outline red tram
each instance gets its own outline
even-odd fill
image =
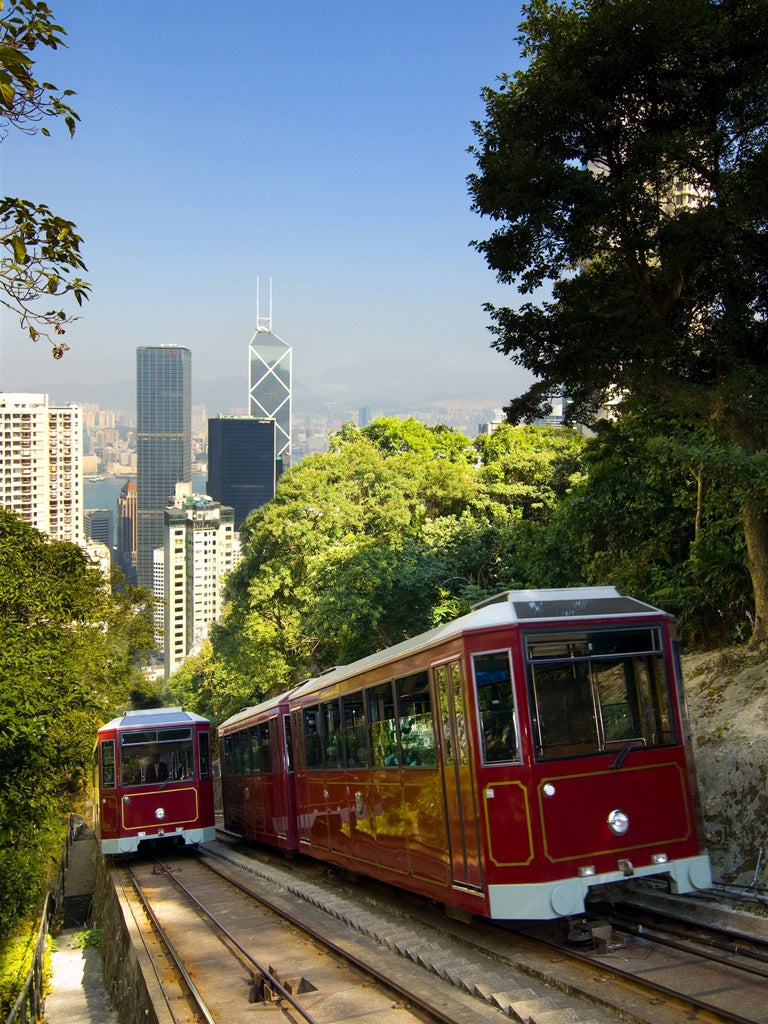
[[[674,893],[709,888],[712,870],[704,846],[674,620],[669,614],[603,586],[573,589],[508,592],[482,604],[459,620],[306,682],[284,695],[238,714],[220,726],[225,828],[244,837],[303,853],[439,900],[449,907],[495,919],[545,919],[581,914],[589,889],[645,876],[664,877]]]
[[[175,707],[131,711],[98,729],[97,739],[100,837],[103,854],[135,853],[142,842],[162,840],[189,845],[215,840],[215,829],[209,721]]]

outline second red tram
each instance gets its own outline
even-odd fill
[[[710,864],[703,843],[689,729],[674,622],[670,615],[607,587],[507,592],[451,623],[302,684],[289,693],[232,717],[220,727],[225,828],[246,838],[301,852],[430,897],[458,909],[494,919],[546,919],[583,913],[590,888],[648,876],[664,877],[674,892],[682,893],[711,886]]]
[[[97,736],[99,811],[99,827],[102,853],[123,854],[136,852],[142,843],[163,841],[187,846],[215,840],[215,826],[210,738],[210,722],[198,715],[173,707],[130,711],[99,728]]]

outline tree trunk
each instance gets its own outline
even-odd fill
[[[754,594],[755,612],[753,643],[760,643],[768,638],[768,512],[765,495],[750,495],[745,499],[743,507],[743,521],[747,552],[747,565],[752,581]]]

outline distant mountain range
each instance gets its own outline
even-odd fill
[[[294,417],[324,414],[334,416],[347,409],[355,411],[362,407],[370,407],[374,413],[382,409],[386,415],[407,414],[417,409],[462,408],[469,410],[493,409],[500,405],[499,396],[433,394],[425,397],[418,403],[401,401],[383,396],[363,396],[357,403],[332,401],[317,394],[299,379],[294,379],[293,404]],[[96,403],[103,409],[135,412],[136,398],[136,380],[126,380],[100,384],[79,381],[64,381],[48,394],[52,404],[79,403]],[[244,378],[233,377],[208,381],[192,380],[192,406],[205,406],[208,415],[246,414],[248,407],[248,384]]]

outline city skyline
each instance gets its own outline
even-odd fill
[[[345,0],[326,8],[301,0],[264,9],[238,0],[224,0],[216,16],[238,31],[212,32],[210,4],[172,0],[152,7],[152,31],[135,31],[143,10],[85,0],[53,11],[67,32],[67,47],[36,55],[38,76],[77,92],[72,102],[81,117],[74,139],[52,122],[50,138],[11,133],[2,143],[4,190],[45,204],[76,223],[93,292],[79,322],[67,330],[68,353],[56,364],[45,341],[32,344],[9,313],[2,312],[0,389],[57,393],[62,379],[106,381],[128,378],[135,344],[179,344],[190,348],[200,380],[247,376],[247,342],[257,322],[257,280],[273,282],[273,329],[293,346],[295,377],[327,401],[361,406],[391,395],[413,404],[434,393],[489,392],[499,407],[527,386],[527,376],[492,348],[484,302],[516,303],[515,290],[499,284],[469,243],[487,228],[470,209],[465,177],[474,169],[472,120],[483,118],[482,88],[518,64],[519,5],[492,0],[479,12],[453,0],[435,9],[398,0],[384,9],[362,8]]]

